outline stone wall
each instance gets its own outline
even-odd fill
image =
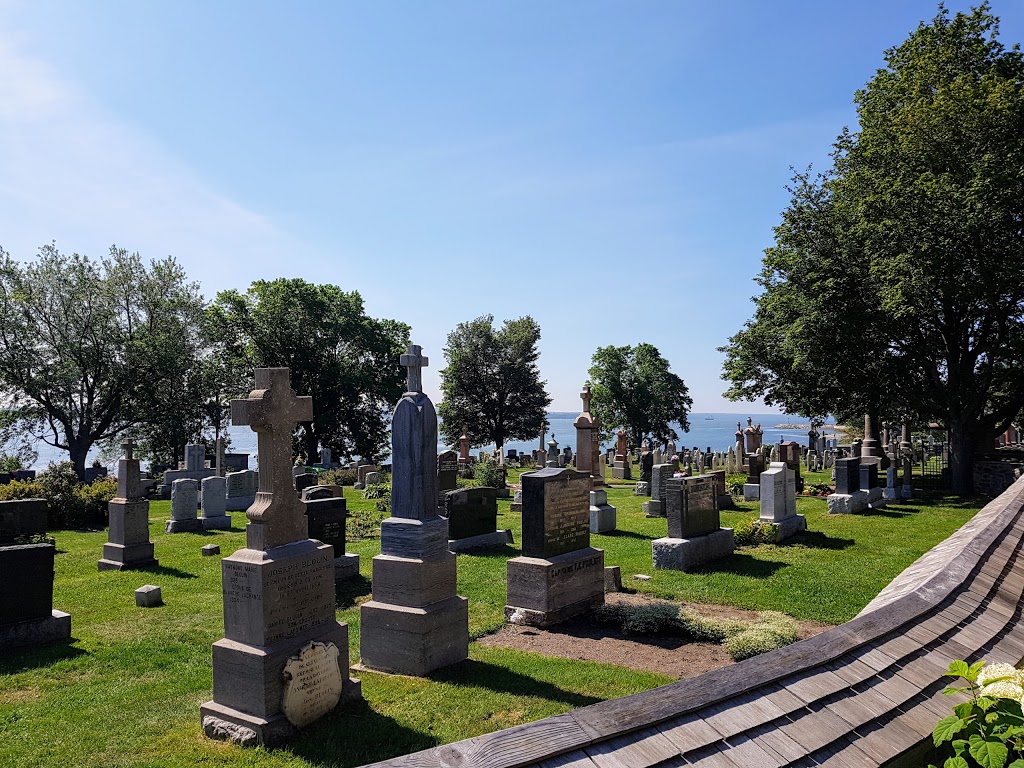
[[[1024,468],[1024,462],[1017,460],[976,460],[973,469],[973,481],[975,493],[992,497],[998,496],[1002,493],[1020,477]]]

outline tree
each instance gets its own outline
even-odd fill
[[[550,400],[545,391],[546,382],[541,381],[537,364],[540,327],[532,317],[526,316],[513,320],[505,320],[500,328],[495,329],[491,314],[460,324],[448,334],[444,352],[446,367],[440,371],[442,400],[438,410],[441,421],[441,432],[448,443],[456,445],[465,424],[472,445],[493,443],[500,457],[506,440],[525,440],[535,438],[545,419]]]
[[[68,451],[78,477],[84,477],[86,455],[95,443],[112,438],[134,424],[145,407],[145,386],[166,373],[155,350],[198,319],[203,304],[196,284],[187,282],[182,268],[171,258],[144,264],[138,255],[113,246],[108,257],[97,262],[79,254],[64,255],[53,244],[42,247],[35,262],[20,264],[0,249],[0,380],[10,404],[46,443]],[[175,360],[176,365],[186,365],[188,360]]]
[[[245,293],[232,290],[219,293],[208,313],[210,336],[220,340],[222,351],[233,367],[247,370],[246,380],[254,367],[290,367],[293,390],[313,398],[315,421],[298,426],[295,445],[308,461],[316,459],[319,447],[330,447],[336,456],[374,460],[387,448],[390,409],[404,391],[405,373],[398,362],[409,343],[409,326],[398,321],[373,319],[365,314],[363,300],[357,291],[347,292],[334,285],[316,285],[300,279],[281,279],[254,282]]]
[[[762,396],[793,411],[876,412],[891,419],[941,419],[950,431],[953,489],[962,495],[971,491],[973,453],[987,447],[1024,405],[1024,379],[1017,374],[1024,347],[1024,61],[1017,45],[1008,51],[998,40],[998,23],[986,4],[951,18],[943,6],[930,24],[921,24],[904,43],[885,52],[886,65],[856,95],[860,131],[844,130],[834,145],[832,168],[816,178],[798,174],[791,203],[775,233],[776,245],[766,251],[755,318],[726,345],[725,377],[732,382],[729,397]]]
[[[668,362],[652,344],[641,343],[636,346],[600,347],[594,353],[589,371],[592,389],[592,411],[599,417],[603,429],[607,431],[624,428],[629,432],[633,445],[640,446],[648,436],[659,443],[678,438],[678,433],[669,425],[677,421],[684,432],[689,430],[688,413],[693,404],[686,385],[680,377],[670,371]]]

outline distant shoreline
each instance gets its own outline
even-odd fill
[[[786,430],[796,429],[809,431],[811,428],[811,424],[780,424],[774,426],[773,429]],[[847,432],[849,428],[843,425],[829,424],[827,425],[823,425],[818,427],[819,430],[830,429],[836,432]]]

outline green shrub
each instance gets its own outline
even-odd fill
[[[376,499],[375,507],[378,512],[390,513],[391,509],[391,483],[368,484],[363,491],[363,495],[365,499]]]
[[[71,463],[52,464],[33,481],[15,481],[0,487],[0,500],[35,498],[45,498],[48,502],[48,528],[53,529],[104,526],[106,522],[108,502],[116,495],[116,481],[112,478],[103,478],[91,484],[80,483]]]
[[[775,527],[769,523],[763,522],[758,518],[739,521],[734,527],[734,538],[737,546],[755,546],[761,544],[771,544],[776,542],[777,531]]]
[[[605,604],[594,609],[594,617],[599,621],[619,624],[622,631],[631,634],[651,635],[669,631],[675,628],[675,621],[679,611],[679,606],[669,603],[621,604]]]
[[[760,621],[746,629],[727,638],[724,642],[724,647],[733,659],[738,661],[788,645],[796,641],[800,635],[797,623],[786,615],[776,612],[762,612]]]
[[[742,496],[746,479],[745,477],[733,477],[727,479],[726,484],[727,490],[730,495],[739,497]]]
[[[477,463],[474,470],[474,477],[477,486],[496,488],[505,488],[506,470],[496,462],[489,460],[485,460]]]
[[[388,515],[383,512],[362,510],[353,513],[347,520],[346,537],[349,541],[379,537],[381,521]]]
[[[4,485],[0,485],[0,501],[36,498],[46,498],[46,494],[45,489],[41,483],[36,480],[30,481],[13,481]]]
[[[727,638],[745,630],[750,627],[749,622],[730,619],[723,619],[704,616],[693,611],[684,609],[679,614],[677,621],[680,631],[692,640],[702,642],[721,643]]]
[[[339,469],[332,469],[321,472],[318,477],[319,484],[324,485],[353,486],[357,480],[357,471],[350,469]]]

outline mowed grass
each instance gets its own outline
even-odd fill
[[[200,557],[200,546],[217,542],[225,556],[244,545],[244,513],[234,513],[232,531],[164,535],[169,502],[153,502],[149,516],[160,569],[144,572],[96,572],[106,532],[58,531],[54,605],[73,614],[73,644],[13,654],[0,659],[0,766],[353,766],[497,730],[665,684],[669,678],[608,665],[546,657],[471,644],[471,660],[421,679],[362,673],[364,703],[339,709],[300,734],[288,747],[272,751],[246,750],[203,737],[197,708],[212,692],[211,644],[223,636],[219,557]],[[699,573],[653,572],[650,540],[665,535],[666,521],[645,518],[630,486],[612,486],[608,500],[618,508],[618,531],[612,536],[593,535],[592,544],[605,550],[606,564],[621,566],[625,586],[665,598],[783,611],[797,618],[839,623],[852,617],[900,571],[971,517],[983,503],[932,497],[871,514],[828,518],[824,499],[799,498],[798,511],[807,515],[810,531],[783,544],[745,548]],[[470,632],[474,638],[497,629],[504,622],[505,560],[518,554],[522,524],[505,499],[499,503],[499,527],[512,529],[518,546],[484,554],[459,556],[459,592],[470,599]],[[349,624],[351,663],[358,661],[358,604],[370,595],[371,558],[380,550],[376,539],[350,543],[347,548],[362,555],[361,578],[338,586],[338,619]],[[148,610],[134,607],[133,589],[148,583],[162,586],[165,606]],[[740,511],[722,513],[725,526],[756,514],[757,504],[740,503]],[[346,489],[351,509],[371,509],[373,503]],[[651,581],[634,580],[637,573],[651,575]]]

